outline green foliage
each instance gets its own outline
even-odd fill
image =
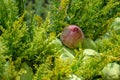
[[[11,0],[0,0],[0,28],[1,32],[0,39],[0,79],[5,80],[22,80],[26,79],[31,80],[70,80],[70,75],[74,74],[80,78],[82,77],[87,80],[94,80],[98,78],[99,80],[103,80],[104,78],[102,74],[102,70],[108,63],[117,62],[120,66],[120,35],[110,28],[112,23],[112,27],[116,28],[115,22],[113,23],[114,18],[119,17],[120,8],[119,4],[120,4],[119,0],[66,0],[62,0],[58,1],[56,0],[48,1],[50,5],[46,4],[50,7],[48,12],[48,7],[46,9],[44,13],[42,6],[44,2],[43,0],[35,0],[37,3],[29,3],[26,7],[25,2],[22,4],[20,4],[19,0],[17,4],[15,3],[18,1]],[[67,49],[64,45],[62,45],[59,39],[59,36],[64,27],[71,24],[78,25],[82,29],[84,33],[86,38],[88,38],[88,42],[84,46],[80,45],[80,47],[76,49],[72,50]],[[84,49],[88,48],[96,50],[99,54],[98,56],[94,55],[87,58],[84,54]],[[42,10],[46,17],[41,17],[36,14],[41,14]],[[32,8],[33,5],[35,9],[35,13]],[[117,29],[119,29],[119,24],[117,24]],[[108,37],[105,36],[110,33]],[[28,7],[31,7],[29,10]],[[67,57],[65,56],[67,53]],[[62,54],[62,59],[61,57]]]
[[[54,60],[55,60],[55,61],[54,65],[51,61],[51,59],[54,57],[52,56],[51,56],[47,58],[46,63],[45,63],[41,65],[40,66],[37,70],[37,72],[34,77],[33,80],[62,80],[68,77],[72,70],[71,71],[71,66],[68,64],[67,64],[63,61],[58,58],[57,59],[57,55]],[[67,65],[64,65],[65,64]],[[53,66],[55,67],[52,67]]]
[[[4,75],[4,69],[5,71],[4,66],[5,62],[6,64],[5,57],[2,55],[0,55],[0,60],[1,58],[0,65],[0,78],[2,78],[3,73]]]
[[[75,24],[81,27],[84,33],[87,38],[91,38],[95,40],[96,39],[98,38],[106,32],[111,24],[111,23],[114,18],[114,17],[118,16],[118,15],[120,11],[120,5],[119,7],[120,2],[116,0],[102,1],[104,0],[95,0],[97,1],[89,0],[61,0],[60,5],[58,4],[56,4],[52,7],[54,8],[51,15],[52,15],[52,20],[54,24],[53,27],[57,33],[61,32],[61,27],[72,24]]]
[[[3,30],[3,33],[1,37],[1,41],[3,41],[6,46],[7,50],[5,53],[7,54],[5,55],[13,56],[13,59],[17,58],[18,56],[22,55],[22,54],[24,50],[27,46],[25,43],[26,43],[27,37],[27,26],[23,23],[23,19],[24,15],[20,18],[19,19],[19,20],[14,22],[12,26],[10,27],[7,28],[9,29]]]
[[[45,19],[47,15],[47,11],[48,13],[50,6],[49,8],[50,4],[49,6],[50,2],[50,0],[24,0],[24,5],[25,3],[24,8],[24,9],[30,12],[32,11],[36,14],[39,15],[44,19]]]
[[[7,28],[12,25],[14,21],[18,18],[18,9],[16,4],[14,0],[1,0],[0,3],[0,25],[1,25],[5,28]],[[0,33],[1,35],[1,31]]]

